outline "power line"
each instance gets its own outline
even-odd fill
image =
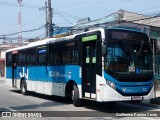
[[[91,2],[95,0],[90,1],[86,0],[83,0],[83,1],[70,4],[63,6],[57,8],[59,9],[68,8],[72,6],[78,6],[82,4],[84,5],[84,3],[89,2]]]
[[[43,34],[41,34],[34,38],[38,38],[44,36],[43,38],[47,36],[46,35],[45,33]]]
[[[133,22],[137,21],[150,19],[159,17],[160,14],[152,17],[151,17],[139,19],[133,20],[128,22]],[[42,25],[41,27],[34,29],[22,31],[22,33],[28,32],[32,32],[38,30],[39,30],[45,27],[45,25]],[[17,33],[12,33],[1,35],[0,36],[12,36],[18,34],[20,32],[15,32]]]
[[[87,6],[92,4],[96,4],[96,6],[98,2],[104,2],[104,0],[103,1],[101,0],[100,1],[94,0],[90,1],[86,0],[79,2],[67,5],[66,6],[58,7],[58,9],[62,9],[66,10],[67,8],[71,8],[71,5],[72,7],[71,11],[72,10],[73,11],[74,10],[73,7],[76,7],[76,9],[79,7],[77,6],[81,7],[81,9],[76,10],[76,11],[81,10],[82,10],[82,8],[81,6],[83,5],[83,9],[85,5],[86,6],[87,4]]]
[[[37,28],[23,31],[19,32],[12,33],[1,35],[0,36],[13,36],[18,34],[19,33],[23,33],[36,31],[41,29],[45,27],[45,25],[41,25],[43,26]]]
[[[22,25],[25,26],[32,23],[36,20],[44,15],[44,13],[39,15],[33,19],[29,21]]]
[[[11,6],[17,6],[17,3],[9,2],[4,1],[0,1],[0,5]]]
[[[156,6],[145,9],[137,11],[138,12],[136,13],[141,12],[153,9],[158,8],[160,8],[160,5],[159,5],[157,6]],[[144,13],[142,14],[142,13],[138,15],[143,15],[148,14],[151,16],[152,14],[152,16],[158,14],[159,14],[160,11],[155,11],[158,13],[152,12],[148,13]],[[129,15],[131,16],[127,16],[127,18],[135,18],[135,16],[133,15]]]
[[[136,12],[140,12],[149,10],[153,9],[158,8],[160,7],[160,5],[153,7],[142,10]]]
[[[8,2],[0,0],[0,5],[11,6],[16,6],[17,8],[17,3],[13,2]],[[39,8],[41,6],[28,4],[24,4],[21,6],[28,8]]]
[[[71,18],[76,19],[76,20],[81,19],[81,18],[72,14],[67,13],[59,10],[53,9],[55,14],[57,13],[58,14],[62,14]]]
[[[59,15],[66,21],[70,24],[73,25],[73,23],[68,20],[61,14],[56,13]]]
[[[41,6],[35,5],[27,4],[23,4],[24,7],[29,8],[39,8]]]

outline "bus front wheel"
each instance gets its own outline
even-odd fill
[[[79,97],[79,91],[77,86],[75,85],[73,85],[73,89],[72,94],[73,105],[76,107],[80,107],[82,104],[82,103]]]
[[[21,84],[21,92],[23,95],[27,95],[28,91],[27,93],[27,85],[25,80],[23,80]]]

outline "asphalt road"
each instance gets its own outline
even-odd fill
[[[111,120],[111,119],[114,119],[114,120],[128,120],[128,119],[131,119],[141,120],[158,120],[159,119],[159,117],[150,117],[152,115],[152,116],[156,116],[156,114],[160,114],[160,105],[157,105],[157,104],[151,104],[146,102],[146,103],[130,103],[130,102],[118,102],[117,105],[108,104],[108,103],[93,102],[93,101],[83,101],[84,102],[84,106],[83,107],[75,107],[72,105],[72,101],[67,100],[66,98],[56,97],[55,96],[47,96],[47,95],[37,94],[32,92],[29,95],[25,96],[20,93],[20,90],[18,90],[14,88],[10,88],[11,87],[5,86],[4,81],[3,80],[0,80],[0,110],[1,112],[13,112],[11,113],[12,114],[13,118],[12,119],[18,120],[18,119],[21,120],[22,118],[21,117],[30,116],[31,118],[23,118],[23,119],[29,119],[32,120],[32,119],[35,120],[36,118],[31,117],[32,115],[34,116],[34,115],[39,117],[42,116],[42,118],[37,118],[37,119],[46,119],[46,120],[55,119],[66,120],[66,119],[83,120],[83,119],[87,119],[87,120],[104,119],[104,120]],[[0,117],[0,120],[11,119],[6,117]],[[132,117],[132,115],[137,117]],[[16,116],[16,115],[19,115],[19,117]],[[33,115],[33,113],[37,113]],[[4,113],[3,116],[4,116]]]

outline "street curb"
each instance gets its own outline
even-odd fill
[[[141,103],[150,104],[155,104],[160,105],[160,97],[156,97],[158,98],[150,99],[146,99],[142,101],[141,102]]]
[[[156,98],[150,100],[150,103],[155,104],[156,104],[160,105],[160,97],[156,97]]]
[[[0,81],[5,81],[5,77],[0,77]]]
[[[141,103],[144,103],[149,104],[150,103],[150,99],[143,99],[145,100],[141,101]]]

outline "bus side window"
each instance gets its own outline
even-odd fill
[[[12,54],[10,53],[6,53],[6,66],[12,66]]]
[[[66,64],[71,64],[78,63],[78,47],[76,46],[76,42],[66,42],[68,43],[64,43],[63,50],[63,63]]]
[[[36,49],[35,48],[34,48],[27,49],[27,53],[26,51],[27,55],[27,65],[36,65]]]
[[[49,59],[49,63],[52,65],[61,65],[62,63],[62,51],[60,43],[56,43],[58,44],[51,44],[49,47],[49,52],[50,50],[49,54],[50,58]]]
[[[46,65],[46,59],[47,57],[46,52],[46,48],[39,50],[38,53],[38,64],[41,65]]]
[[[25,50],[21,51],[19,51],[18,55],[19,53],[18,58],[18,64],[21,65],[25,65],[26,61],[26,59]]]

